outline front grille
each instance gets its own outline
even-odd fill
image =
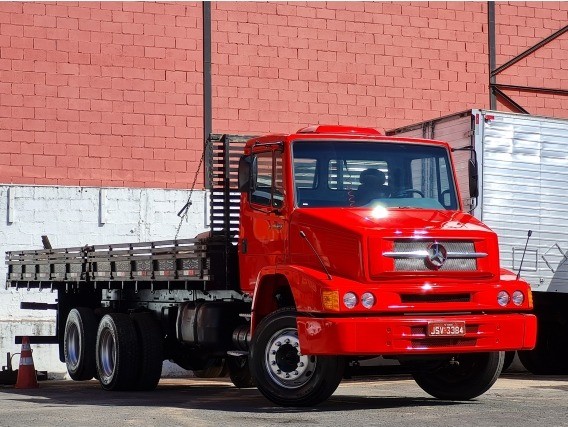
[[[413,240],[409,241],[394,241],[394,252],[410,252],[414,251],[425,250],[430,244],[434,243],[434,241],[422,240]],[[436,242],[441,244],[445,246],[448,252],[469,253],[475,252],[474,243],[469,241],[436,241]]]
[[[471,302],[471,295],[468,293],[464,293],[462,294],[429,294],[425,295],[417,294],[401,294],[401,303],[435,303],[458,302]]]
[[[394,258],[394,263],[395,271],[406,271],[411,272],[430,271],[434,270],[428,264],[426,251],[431,244],[435,243],[434,241],[395,241],[393,251],[384,254],[384,256]],[[437,243],[443,245],[447,252],[448,256],[444,263],[437,271],[473,271],[477,270],[477,259],[487,255],[480,253],[476,253],[474,243],[470,241],[437,241]]]
[[[437,271],[475,271],[477,268],[476,260],[472,259],[450,259]],[[426,264],[424,260],[416,259],[395,259],[395,271],[409,271],[413,272],[426,271],[432,271]]]

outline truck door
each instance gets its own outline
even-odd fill
[[[253,153],[251,167],[251,188],[241,205],[241,215],[239,239],[239,257],[241,284],[242,290],[252,290],[260,270],[265,267],[274,267],[285,261],[287,246],[288,224],[284,213],[286,209],[285,202],[282,152],[278,150],[271,150]]]

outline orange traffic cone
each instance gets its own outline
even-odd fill
[[[18,374],[15,388],[20,389],[38,388],[39,386],[37,379],[30,345],[28,337],[23,337]]]

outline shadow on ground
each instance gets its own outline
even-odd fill
[[[400,397],[400,387],[409,388],[411,376],[406,375],[391,375],[387,376],[358,378],[344,381],[337,392],[327,401],[318,406],[310,408],[284,408],[274,405],[261,395],[257,389],[238,389],[225,379],[204,380],[200,379],[162,379],[157,389],[151,392],[110,392],[102,390],[97,381],[76,382],[70,381],[51,381],[41,382],[39,389],[27,390],[18,390],[11,388],[0,388],[0,399],[54,406],[58,405],[70,407],[91,406],[158,407],[220,411],[242,413],[267,414],[319,412],[346,412],[373,409],[374,410],[419,407],[448,407],[454,405],[476,405],[478,401],[458,402],[443,401],[428,397]],[[553,389],[568,392],[568,376],[536,376],[525,373],[503,375],[508,380],[519,380],[528,381],[527,387],[545,389]],[[407,391],[416,396],[423,394],[417,386]],[[555,381],[559,384],[538,384],[542,381]]]
[[[464,404],[464,402],[452,402],[423,397],[345,395],[345,391],[339,391],[325,402],[316,407],[306,408],[284,408],[274,405],[261,395],[257,389],[238,389],[226,381],[220,382],[209,381],[200,384],[199,380],[166,380],[161,381],[157,389],[151,392],[110,392],[102,390],[96,380],[79,383],[70,381],[50,381],[41,383],[40,389],[28,390],[0,389],[0,398],[5,401],[12,399],[21,402],[36,403],[40,405],[85,406],[163,407],[247,413],[292,413],[354,411],[372,409],[377,410],[393,408],[428,407],[437,407]],[[475,401],[470,401],[465,404],[475,404]],[[416,394],[421,394],[417,387]]]

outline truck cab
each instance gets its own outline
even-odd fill
[[[316,126],[303,129],[292,135],[275,135],[249,140],[239,166],[240,211],[239,246],[240,283],[243,291],[253,294],[251,368],[260,390],[274,401],[285,402],[283,391],[312,389],[317,368],[326,365],[327,385],[337,383],[340,358],[382,355],[411,366],[417,383],[432,395],[444,398],[472,398],[488,390],[503,366],[503,350],[533,348],[536,337],[536,321],[530,313],[532,303],[530,287],[511,273],[500,268],[496,233],[463,210],[449,146],[442,142],[419,139],[386,137],[373,129],[336,126]],[[460,375],[469,380],[448,388],[448,378]],[[295,404],[304,402],[297,396]]]

